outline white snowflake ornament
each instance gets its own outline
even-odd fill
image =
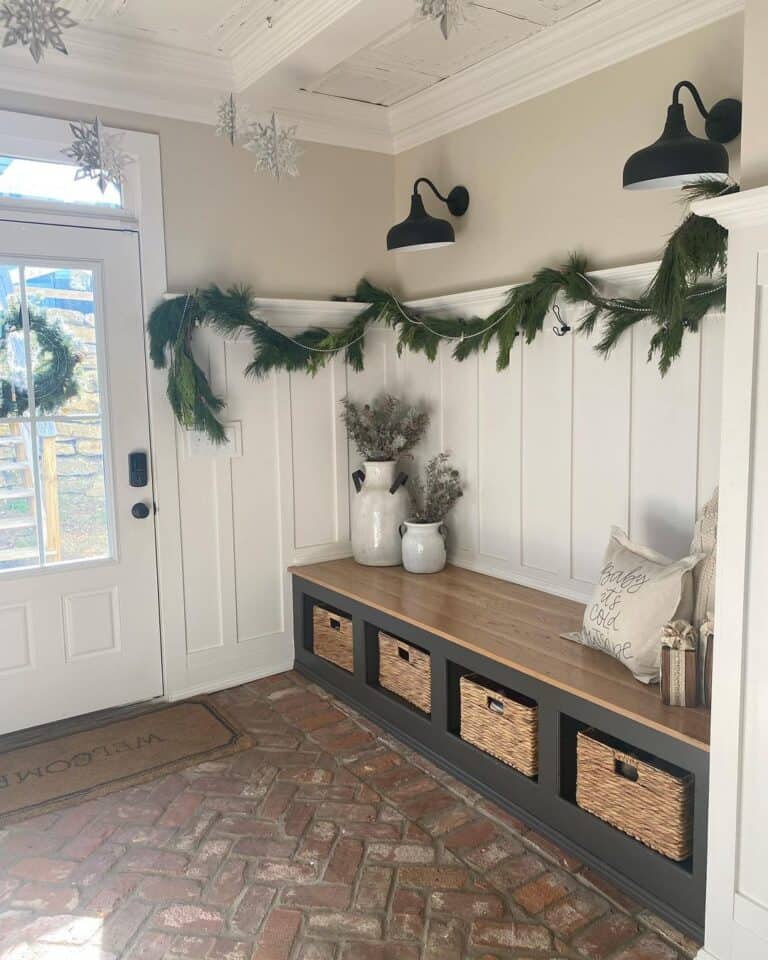
[[[68,52],[63,40],[63,30],[76,26],[77,22],[72,18],[68,9],[55,0],[4,0],[0,5],[0,23],[6,30],[3,40],[3,48],[19,44],[28,47],[35,62],[39,63],[43,56],[46,48],[54,49],[66,55]]]
[[[78,165],[75,180],[90,179],[96,181],[102,193],[106,191],[108,185],[113,184],[119,189],[123,183],[125,167],[134,160],[122,150],[123,134],[106,134],[98,116],[95,121],[85,121],[81,123],[71,123],[70,128],[75,138],[71,146],[61,152]]]
[[[243,144],[244,148],[253,153],[256,158],[256,170],[270,174],[279,181],[283,175],[294,177],[299,175],[298,161],[302,154],[296,136],[296,127],[284,128],[279,125],[276,115],[273,112],[270,123],[264,124],[257,122],[250,124],[245,135]]]
[[[241,111],[233,93],[220,100],[217,109],[217,120],[215,131],[217,136],[226,138],[232,146],[236,145],[240,136],[242,124]]]
[[[417,0],[419,15],[424,18],[438,20],[444,37],[448,39],[451,33],[469,18],[470,0]]]

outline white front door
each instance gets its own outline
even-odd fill
[[[139,243],[136,232],[0,221],[0,733],[162,695],[162,680],[153,500],[151,474],[129,476],[130,454],[145,454],[149,466],[149,435]]]

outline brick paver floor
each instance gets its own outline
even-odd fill
[[[201,958],[212,960],[488,960],[495,958],[579,958],[583,960],[673,960],[693,956],[697,947],[575,860],[294,673],[256,682],[215,696],[251,733],[255,746],[249,751],[0,831],[0,957],[4,960],[83,960]]]

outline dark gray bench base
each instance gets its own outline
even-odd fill
[[[709,756],[706,751],[551,686],[326,588],[294,576],[295,669],[325,688],[419,752],[586,863],[694,939],[703,940],[705,889]],[[694,851],[690,861],[678,865],[575,806],[576,736],[580,729],[592,726],[695,774]],[[539,710],[539,776],[535,779],[528,778],[458,738],[460,675],[474,671],[537,701]],[[378,633],[380,628],[430,652],[432,661],[432,715],[426,715],[378,686]],[[312,653],[312,607],[315,602],[329,605],[353,617],[355,669],[353,676]]]

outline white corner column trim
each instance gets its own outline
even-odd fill
[[[762,304],[761,286],[768,278],[760,266],[761,252],[768,251],[768,187],[694,204],[696,215],[713,217],[729,230],[727,320],[725,329],[719,531],[715,661],[716,692],[712,712],[707,901],[705,946],[698,960],[757,960],[768,955],[768,945],[744,911],[739,911],[739,872],[744,733],[745,662],[748,646],[756,640],[749,621],[750,585],[750,546],[753,518],[753,496],[760,494],[753,480],[757,415],[759,320]],[[758,926],[768,926],[768,910],[753,904],[752,921],[757,913]]]

